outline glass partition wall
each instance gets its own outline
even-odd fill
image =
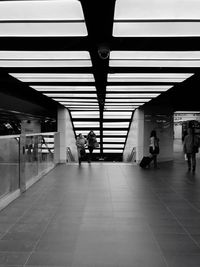
[[[9,196],[14,194],[17,196],[24,191],[41,177],[55,166],[54,159],[54,150],[55,138],[57,133],[52,132],[50,133],[28,134],[16,135],[4,136],[0,136],[0,198],[0,202],[6,197],[9,204]],[[0,209],[2,208],[0,203]],[[14,199],[11,197],[12,201]],[[18,191],[18,194],[15,193]]]

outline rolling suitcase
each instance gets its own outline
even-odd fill
[[[152,159],[151,157],[145,156],[147,157],[143,157],[139,165],[140,165],[141,168],[147,168],[145,167],[149,166],[150,163]]]

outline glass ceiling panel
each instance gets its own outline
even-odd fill
[[[87,32],[86,27],[84,22],[77,23],[70,23],[68,22],[64,23],[60,22],[52,23],[54,22],[49,22],[45,23],[45,22],[40,23],[36,22],[32,23],[2,23],[0,22],[1,27],[0,28],[0,36],[3,37],[48,37],[57,37],[78,36],[86,36]]]
[[[71,91],[76,92],[77,90],[77,92],[81,91],[90,92],[96,92],[96,88],[93,86],[73,86],[75,85],[71,86],[33,86],[31,85],[32,88],[42,92],[43,90],[43,92],[48,91],[48,92],[53,91]]]
[[[89,121],[85,122],[87,121],[82,122],[81,120],[81,122],[75,121],[73,123],[75,127],[87,127],[85,128],[92,127],[99,127],[99,122],[93,122]]]
[[[130,119],[132,115],[132,112],[112,112],[104,111],[103,115],[104,119],[114,118],[117,119],[125,118]]]
[[[119,81],[126,82],[181,82],[190,77],[194,74],[192,72],[191,74],[185,73],[118,73],[110,74],[109,72],[108,77],[108,82],[121,82]]]
[[[171,86],[162,86],[158,85],[152,86],[136,86],[132,85],[134,86],[107,86],[106,89],[107,92],[112,92],[116,91],[125,92],[125,91],[129,92],[138,91],[155,92],[164,92],[173,87]]]
[[[109,93],[111,94],[106,94],[107,99],[110,98],[121,98],[119,97],[126,98],[142,97],[144,97],[151,98],[156,97],[160,94],[158,93],[135,93],[129,94],[131,93]]]
[[[91,67],[92,65],[91,61],[89,60],[1,60],[0,58],[0,67]]]
[[[135,108],[139,107],[137,106],[104,106],[104,110],[109,111],[116,111],[114,110],[118,111],[119,110],[124,111],[131,110],[131,111],[135,110]]]
[[[79,106],[75,105],[71,106],[63,105],[71,111],[74,110],[72,111],[85,110],[99,110],[99,107],[97,106],[93,107],[95,106],[90,107],[92,106],[85,106],[77,105]]]
[[[96,96],[96,93],[95,92],[91,94],[79,94],[81,93],[74,94],[70,93],[72,94],[68,93],[42,93],[45,95],[51,97],[66,97],[64,98],[72,97],[76,98],[77,97],[82,97],[86,98],[86,97],[90,98],[94,98],[95,100]]]
[[[106,128],[128,128],[129,124],[129,122],[103,122],[103,127]]]
[[[24,82],[94,82],[94,78],[93,74],[89,73],[8,73],[12,76]]]
[[[119,51],[111,51],[110,54],[110,59],[134,59],[153,60],[157,59],[162,60],[182,60],[186,59],[184,60],[200,59],[200,51],[131,51],[133,50],[125,51],[117,50]],[[162,76],[165,75],[169,75],[173,77],[184,77],[193,73],[157,73]]]
[[[103,147],[106,148],[124,148],[124,144],[103,144]]]
[[[133,60],[129,59],[131,60],[109,60],[109,66],[112,67],[200,67],[200,59],[198,60],[156,60],[158,59],[152,60]]]
[[[135,104],[131,102],[132,103],[110,103],[107,101],[106,100],[105,105],[106,107],[117,106],[115,107],[123,106],[127,106],[136,107],[137,105],[137,107],[144,104],[144,102],[135,103]]]
[[[103,142],[118,142],[121,143],[119,142],[124,143],[126,139],[126,138],[113,137],[111,138],[103,138]]]
[[[125,130],[126,131],[121,130],[123,131],[115,130],[113,128],[112,132],[111,130],[108,131],[104,130],[103,133],[104,136],[126,136],[127,135],[127,131]]]
[[[114,20],[126,20],[137,19],[135,20],[142,19],[146,20],[157,19],[169,19],[167,20],[176,19],[199,19],[200,15],[200,2],[197,0],[161,0],[163,1],[157,0],[117,0],[115,6]]]
[[[50,60],[54,60],[58,59],[65,60],[73,59],[90,60],[90,55],[88,51],[13,51],[1,50],[0,53],[0,59],[9,60],[13,60],[11,59],[18,60],[16,59],[23,60],[43,60],[41,59]]]
[[[138,99],[136,98],[132,99],[134,98],[130,99],[132,98],[128,99],[119,99],[115,98],[117,99],[106,99],[106,103],[114,102],[118,103],[118,102],[122,103],[127,102],[130,104],[140,102],[147,102],[151,100],[150,98],[138,98]]]
[[[103,149],[103,152],[106,153],[123,153],[123,149]]]
[[[99,118],[99,111],[88,111],[90,112],[82,111],[77,111],[79,112],[72,111],[71,114],[73,119],[76,118]]]
[[[153,21],[155,22],[131,22],[133,23],[127,22],[119,23],[115,22],[113,28],[113,36],[118,37],[174,37],[185,37],[185,36],[189,37],[200,36],[200,22],[157,22]]]
[[[71,21],[76,20],[84,20],[82,8],[80,2],[75,0],[69,0],[65,1],[61,0],[51,1],[41,1],[34,1],[0,1],[0,21],[7,20],[13,21],[18,20],[67,20]]]
[[[77,103],[81,103],[85,104],[83,103],[89,104],[87,103],[92,104],[97,104],[97,100],[95,99],[82,99],[74,98],[70,99],[64,98],[52,98],[56,101],[60,101],[64,103],[72,103],[72,105],[75,101]]]

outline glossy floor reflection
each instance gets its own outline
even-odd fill
[[[200,168],[198,165],[196,175],[186,173],[187,167],[184,161],[179,160],[172,163],[166,163],[160,164],[160,169],[143,170],[138,166],[120,163],[84,163],[80,168],[77,164],[71,165],[60,165],[33,186],[24,194],[6,208],[0,212],[0,266],[33,266],[94,267],[200,267]]]

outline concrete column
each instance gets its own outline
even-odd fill
[[[57,124],[57,128],[60,135],[59,148],[59,162],[61,163],[65,163],[70,160],[67,157],[67,147],[69,147],[71,151],[72,156],[74,161],[76,162],[78,161],[77,148],[75,142],[76,142],[71,120],[69,113],[69,111],[65,108],[60,108],[58,109]]]
[[[136,109],[133,115],[132,121],[130,127],[129,133],[127,138],[126,145],[124,151],[123,157],[123,161],[128,162],[138,162],[142,156],[143,155],[144,137],[144,113],[142,110],[138,109]]]

